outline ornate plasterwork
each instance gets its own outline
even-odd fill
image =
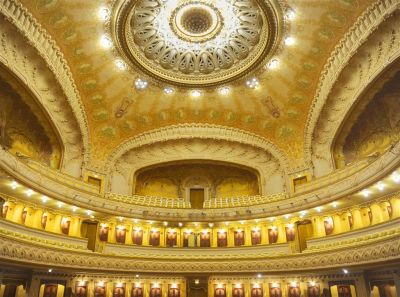
[[[271,154],[274,158],[278,160],[281,167],[286,171],[290,166],[290,162],[286,155],[281,151],[274,144],[259,136],[245,131],[229,127],[209,124],[183,124],[179,125],[175,125],[162,128],[143,133],[125,142],[119,146],[110,154],[105,167],[107,171],[110,171],[118,159],[127,152],[143,146],[155,143],[160,143],[171,140],[188,139],[208,139],[216,141],[221,140],[242,144],[250,145]]]
[[[224,140],[204,138],[198,138],[194,134],[192,137],[151,143],[147,145],[133,148],[122,155],[115,163],[115,168],[112,173],[112,180],[116,182],[117,176],[123,177],[123,181],[118,183],[112,183],[111,192],[126,194],[130,194],[133,188],[132,184],[135,172],[142,168],[162,163],[187,160],[207,160],[220,161],[237,164],[255,169],[260,175],[261,190],[263,194],[273,194],[285,191],[284,171],[278,160],[272,156],[269,152],[251,145]]]
[[[80,176],[80,168],[82,165],[82,137],[79,131],[78,125],[66,98],[56,81],[53,75],[35,49],[25,44],[26,40],[10,23],[1,18],[0,21],[0,62],[22,82],[33,95],[41,107],[51,119],[63,146],[63,152],[61,170],[69,175]]]
[[[68,104],[71,108],[75,118],[79,126],[79,130],[81,134],[83,150],[83,155],[84,163],[88,161],[90,152],[88,127],[86,115],[82,104],[80,96],[73,79],[68,65],[61,51],[52,38],[47,33],[32,15],[22,4],[15,0],[0,0],[0,13],[20,31],[45,62],[55,77],[68,102]]]
[[[321,138],[316,134],[325,130],[336,131],[337,127],[337,123],[342,121],[354,102],[346,102],[343,97],[349,98],[355,100],[364,87],[378,74],[375,71],[383,70],[394,58],[393,54],[398,50],[394,43],[399,42],[391,36],[392,32],[385,32],[383,44],[376,43],[375,48],[370,54],[375,53],[375,57],[366,55],[365,57],[364,72],[354,72],[354,78],[357,86],[354,85],[342,88],[343,83],[336,83],[341,74],[343,79],[347,80],[346,75],[342,75],[343,70],[348,66],[350,60],[357,52],[359,57],[364,56],[358,49],[363,45],[367,38],[370,38],[369,44],[374,45],[374,39],[369,36],[377,29],[379,25],[399,8],[399,2],[392,0],[385,0],[383,1],[377,1],[365,12],[361,15],[357,21],[345,36],[335,48],[327,62],[322,73],[317,91],[316,91],[308,117],[305,132],[305,158],[309,160],[313,158],[314,166],[319,162],[324,164],[318,166],[323,169],[315,169],[315,174],[319,176],[327,173],[333,169],[333,161],[331,153],[331,145],[326,145],[317,149],[315,144],[322,140],[326,143],[332,143],[333,139],[332,133]],[[323,114],[323,109],[326,105],[329,97],[335,99],[335,106],[330,106],[331,116]],[[335,85],[348,94],[334,94],[333,89]],[[325,124],[319,123],[318,119],[326,119]],[[348,71],[354,71],[355,68],[347,67]],[[355,77],[361,74],[363,77]],[[399,29],[395,27],[395,32]],[[383,34],[385,29],[381,29]],[[333,120],[336,124],[331,124]],[[341,105],[341,109],[337,108]]]
[[[336,136],[339,131],[343,121],[347,118],[348,113],[351,112],[353,106],[360,100],[365,89],[394,61],[400,56],[400,45],[398,37],[400,34],[398,12],[393,17],[387,20],[374,34],[370,36],[368,41],[358,49],[358,53],[351,59],[348,65],[344,70],[328,96],[320,115],[312,144],[314,163],[322,162],[326,165],[315,172],[319,175],[327,173],[335,168],[333,157],[331,153]]]
[[[140,70],[156,80],[160,80],[169,84],[177,84],[183,86],[207,86],[228,82],[262,66],[264,60],[272,55],[278,45],[280,31],[283,27],[280,6],[274,1],[255,1],[251,0],[229,1],[222,0],[218,2],[206,0],[192,1],[160,1],[156,0],[144,1],[134,1],[117,1],[113,8],[114,12],[112,19],[111,29],[117,45],[118,50],[127,63]]]
[[[394,228],[379,233],[375,233],[374,236],[368,235],[355,241],[348,243],[338,241],[337,245],[327,247],[315,252],[282,256],[272,255],[261,253],[251,258],[247,257],[246,253],[242,253],[238,258],[231,258],[221,259],[215,254],[210,258],[201,257],[200,250],[180,249],[176,252],[194,256],[175,259],[164,255],[159,248],[154,258],[146,252],[139,256],[128,255],[122,256],[93,253],[89,251],[75,251],[61,247],[37,244],[19,234],[7,234],[4,229],[0,229],[0,259],[4,261],[12,261],[27,264],[46,265],[57,267],[81,269],[126,272],[131,271],[154,272],[172,272],[178,273],[201,272],[221,272],[225,273],[240,272],[255,272],[266,271],[270,272],[289,271],[298,271],[322,269],[330,269],[334,267],[339,267],[399,260],[400,250],[400,243],[399,228]],[[268,251],[269,247],[265,247],[264,252]],[[207,254],[207,248],[203,251]],[[252,250],[249,246],[247,249]]]

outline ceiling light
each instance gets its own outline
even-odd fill
[[[135,85],[136,89],[141,90],[143,90],[147,88],[148,84],[149,83],[145,80],[141,78],[137,78],[135,81]]]
[[[86,211],[87,215],[91,216],[93,212],[92,210],[88,210]]]
[[[195,222],[194,225],[196,227],[198,227],[199,223]]]
[[[257,278],[262,278],[262,275],[261,274],[257,274]]]
[[[227,227],[230,223],[231,222],[225,222],[225,224]]]
[[[295,43],[295,39],[292,37],[287,37],[285,40],[285,44],[289,46],[294,44]]]
[[[139,274],[136,274],[135,277],[138,278],[139,278]]]
[[[138,219],[133,219],[134,224],[135,223],[138,223]]]
[[[253,77],[255,78],[252,78],[246,81],[246,84],[249,88],[254,89],[258,87],[259,86],[259,82],[257,78]]]
[[[400,181],[400,176],[397,172],[393,172],[392,176],[392,180],[397,183],[399,183]]]
[[[201,92],[198,90],[192,90],[191,92],[191,96],[194,98],[199,98],[201,96]]]
[[[290,215],[291,214],[287,214],[283,217],[285,217],[285,219],[289,219]]]
[[[362,195],[365,197],[368,197],[370,195],[370,191],[365,189],[365,190],[362,191]]]
[[[275,220],[274,216],[273,218],[272,216],[269,220],[272,222]]]
[[[109,9],[105,7],[101,7],[99,10],[98,14],[100,19],[104,21],[107,21],[110,17],[110,11]]]
[[[164,87],[164,93],[167,94],[171,94],[175,91],[174,90],[172,87],[166,86],[168,87]]]
[[[183,225],[183,223],[179,222],[178,225],[180,227],[184,226]]]
[[[164,221],[163,224],[164,226],[168,226],[168,222]]]
[[[121,223],[123,221],[123,217],[118,217],[118,219]]]
[[[26,191],[26,195],[29,197],[31,197],[33,194],[33,190],[29,189]]]
[[[224,86],[226,87],[222,87],[218,89],[219,94],[224,95],[225,95],[229,94],[230,90],[229,87],[228,87]]]
[[[316,208],[317,212],[321,212],[322,208],[323,207],[318,207]]]
[[[278,68],[279,64],[279,60],[277,59],[273,59],[268,63],[267,67],[272,70]]]
[[[50,268],[51,269],[48,269],[49,274],[50,273],[54,270]]]
[[[242,225],[246,222],[244,221],[240,221],[240,225],[241,223]]]
[[[100,40],[100,42],[101,46],[107,49],[108,49],[112,46],[112,42],[110,38],[111,37],[109,37],[105,35],[103,35]]]
[[[63,204],[62,202],[58,202],[57,205],[59,208],[62,208]]]
[[[379,191],[383,191],[385,187],[385,184],[381,182],[378,182],[377,187]]]
[[[47,202],[49,198],[48,197],[43,195],[41,199],[43,203],[46,203]]]
[[[72,206],[71,208],[73,212],[76,212],[77,208],[76,206]]]
[[[333,202],[332,205],[335,209],[338,205],[338,203],[337,202]]]
[[[342,270],[344,274],[348,274],[349,271],[346,269],[342,269]]]
[[[15,181],[13,181],[10,185],[13,190],[14,190],[20,185]]]
[[[126,64],[120,59],[116,59],[115,62],[116,65],[118,69],[123,70],[127,69],[126,68]]]
[[[208,224],[211,229],[214,225],[214,223],[210,223]]]
[[[290,10],[287,10],[286,14],[286,18],[289,20],[293,20],[296,16],[296,14],[292,9],[288,9]]]
[[[196,285],[200,283],[200,280],[199,279],[195,279],[195,281],[194,281]]]

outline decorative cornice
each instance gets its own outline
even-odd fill
[[[327,62],[322,70],[318,88],[316,92],[308,115],[305,131],[305,158],[307,162],[311,162],[312,154],[312,147],[313,139],[319,117],[331,91],[343,69],[348,65],[350,60],[353,56],[369,37],[378,27],[381,23],[391,15],[400,7],[400,3],[395,0],[378,0],[361,15],[356,22],[338,44],[335,48]],[[330,150],[324,153],[330,155]],[[344,114],[334,111],[338,114]]]
[[[86,114],[80,96],[74,81],[69,66],[56,42],[52,38],[25,7],[17,0],[0,0],[0,14],[4,15],[25,37],[28,41],[37,51],[44,60],[49,68],[54,74],[70,105],[74,113],[79,126],[82,137],[84,152],[84,162],[87,163],[90,157],[89,136],[90,138]]]

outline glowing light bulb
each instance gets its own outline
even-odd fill
[[[272,70],[278,68],[279,64],[279,60],[275,59],[273,59],[268,63],[267,67]]]
[[[31,197],[33,194],[33,190],[29,189],[26,191],[26,195],[29,197]]]
[[[76,212],[77,208],[76,206],[72,206],[71,208],[73,212]]]
[[[100,40],[100,42],[101,46],[107,49],[111,48],[112,46],[112,42],[111,38],[106,35],[103,35]]]
[[[171,87],[164,87],[164,93],[167,94],[172,94],[174,91],[175,90]]]
[[[362,195],[367,198],[370,194],[370,191],[365,189],[365,190],[362,191]]]
[[[228,95],[230,91],[229,87],[222,87],[218,89],[219,94],[224,95]]]
[[[127,69],[126,68],[126,64],[120,59],[116,59],[115,62],[116,65],[118,69],[123,70]]]
[[[99,10],[98,15],[101,20],[106,21],[109,19],[111,14],[109,9],[106,7],[101,7]]]
[[[14,190],[20,185],[15,181],[13,181],[10,185],[13,190]]]
[[[255,78],[252,78],[246,81],[246,85],[250,88],[252,89],[256,89],[259,85],[259,83],[258,79],[254,77]]]
[[[47,202],[49,198],[48,197],[43,195],[41,199],[43,203],[46,203]]]
[[[292,37],[289,37],[285,38],[285,44],[289,46],[294,45],[295,43],[295,39]]]
[[[286,13],[286,18],[289,20],[293,20],[296,16],[295,10],[294,12],[292,9],[289,9]]]
[[[385,184],[381,182],[378,182],[377,187],[379,191],[383,191],[385,187]]]
[[[145,79],[139,78],[136,79],[134,84],[136,89],[140,90],[144,90],[145,89],[148,87],[148,83]]]
[[[191,92],[191,96],[194,98],[199,98],[201,96],[201,92],[198,90],[192,90]]]

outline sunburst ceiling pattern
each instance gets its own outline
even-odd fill
[[[280,1],[283,7],[289,7],[295,14],[282,38],[283,47],[274,54],[271,66],[247,83],[228,83],[211,88],[190,90],[176,86],[171,87],[154,84],[143,79],[141,72],[129,71],[123,66],[125,62],[115,55],[115,51],[101,46],[101,37],[107,33],[106,23],[99,13],[106,7],[112,7],[112,1],[78,0],[37,0],[33,1],[23,0],[22,2],[49,33],[64,53],[83,101],[89,124],[93,159],[91,163],[103,162],[114,148],[126,140],[146,131],[174,124],[189,123],[207,123],[228,126],[248,131],[266,138],[276,145],[292,159],[303,159],[304,131],[307,115],[318,84],[321,71],[335,46],[359,16],[374,1],[370,0],[329,0],[317,2],[309,0]],[[145,87],[135,89],[135,81]]]

